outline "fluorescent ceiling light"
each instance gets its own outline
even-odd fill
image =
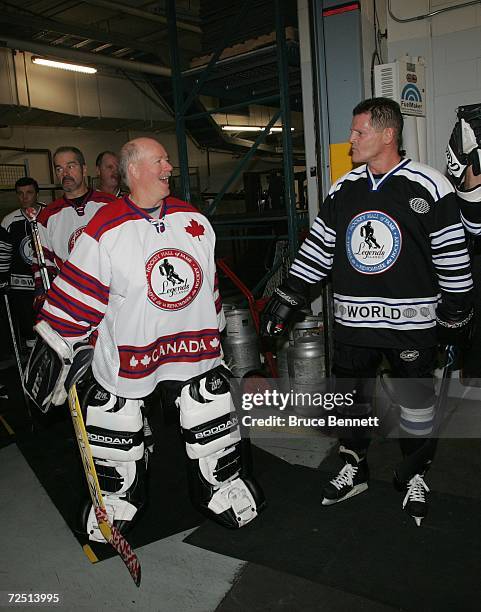
[[[49,67],[71,71],[89,74],[94,74],[98,71],[96,68],[59,61],[51,60],[35,56],[31,58],[33,63]]]
[[[260,132],[264,130],[264,127],[252,126],[243,126],[227,125],[223,125],[222,128],[223,131],[240,132]],[[270,133],[275,132],[282,132],[283,128],[281,127],[273,127],[270,129]],[[291,128],[291,131],[294,131],[294,128]]]

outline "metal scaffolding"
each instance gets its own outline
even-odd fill
[[[275,95],[249,97],[213,110],[208,110],[188,114],[201,92],[202,88],[220,65],[225,71],[225,62],[219,59],[234,34],[236,26],[249,11],[251,0],[245,0],[237,19],[231,21],[220,42],[206,66],[195,72],[195,79],[186,95],[185,78],[187,72],[190,77],[193,71],[182,72],[179,60],[175,0],[167,0],[167,14],[172,75],[173,99],[181,181],[181,194],[184,199],[189,200],[191,193],[189,181],[186,122],[209,117],[215,112],[225,112],[242,108],[248,105],[270,102],[279,104],[279,110],[274,113],[267,125],[238,162],[231,175],[217,194],[206,212],[208,216],[213,215],[219,203],[229,188],[242,174],[251,160],[262,147],[271,127],[281,118],[283,127],[282,139],[283,149],[284,201],[286,206],[287,224],[291,258],[298,250],[298,225],[294,182],[292,138],[291,134],[288,60],[283,7],[281,0],[274,0],[276,43],[274,51],[276,60],[275,66],[279,83],[279,93]],[[229,62],[232,71],[236,71],[236,62]],[[249,52],[250,58],[256,55],[256,51]]]

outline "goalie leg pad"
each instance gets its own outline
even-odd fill
[[[86,416],[85,420],[87,433],[90,444],[99,482],[109,519],[123,534],[129,529],[136,514],[144,505],[146,500],[146,473],[149,453],[144,447],[144,423],[142,413],[142,401],[116,397],[95,383],[91,385],[82,401],[82,408]],[[92,504],[88,502],[81,508],[81,519],[91,540],[106,543],[98,527]]]
[[[241,440],[239,427],[229,383],[229,372],[221,365],[184,386],[177,402],[180,409],[181,427],[186,446],[190,491],[193,505],[210,518],[228,528],[239,528],[253,520],[265,504],[263,493],[259,486],[248,473],[247,444]]]

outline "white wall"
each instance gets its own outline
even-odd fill
[[[18,51],[13,53],[8,49],[0,49],[0,104],[24,106],[84,117],[132,119],[141,119],[147,121],[172,121],[172,117],[142,94],[132,83],[119,75],[111,68],[101,68],[97,74],[91,75],[81,74],[32,64],[32,53]],[[148,85],[142,82],[138,74],[131,77],[139,80],[139,86],[150,92]]]
[[[427,19],[406,23],[399,23],[388,17],[388,61],[392,61],[403,55],[422,56],[426,59],[427,118],[428,130],[428,163],[444,172],[445,166],[444,152],[456,115],[456,106],[481,102],[481,4],[474,6],[455,9]],[[391,0],[391,10],[396,17],[404,19],[424,14],[450,6],[460,5],[464,2],[443,2],[439,0]]]

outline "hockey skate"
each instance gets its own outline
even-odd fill
[[[345,500],[361,493],[368,489],[369,472],[366,457],[360,456],[353,451],[340,445],[339,453],[345,464],[338,474],[327,484],[323,490],[323,496],[322,505],[331,505]]]
[[[421,526],[422,520],[426,517],[428,508],[427,497],[429,489],[424,480],[424,474],[415,474],[408,482],[405,486],[406,494],[403,501],[402,507],[408,514],[412,516],[415,521],[417,526]],[[399,489],[399,480],[396,485]]]

